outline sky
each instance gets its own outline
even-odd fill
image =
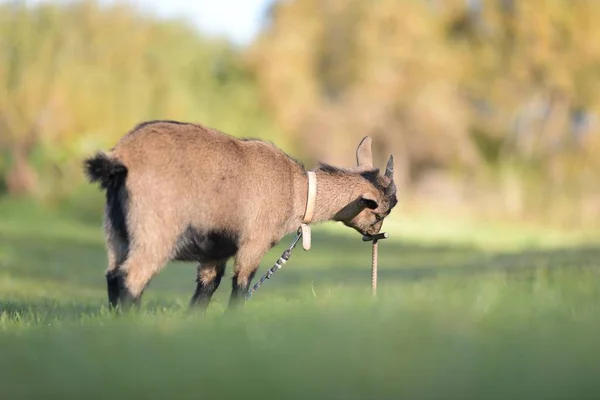
[[[186,17],[201,30],[209,34],[224,35],[236,43],[242,45],[248,44],[252,40],[259,30],[262,16],[267,7],[274,0],[126,0],[127,3],[133,4],[144,10],[150,11],[161,17]],[[52,0],[28,0],[27,3],[33,4]],[[124,0],[99,0],[103,3],[111,3]],[[53,0],[56,2],[63,2],[68,0]],[[1,3],[8,0],[0,0]]]

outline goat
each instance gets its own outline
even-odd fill
[[[110,151],[97,153],[84,161],[84,169],[90,182],[98,182],[105,192],[104,226],[108,263],[106,274],[109,309],[139,307],[141,295],[149,282],[170,260],[197,262],[197,286],[189,305],[206,309],[224,274],[227,261],[234,256],[235,262],[229,308],[235,308],[244,297],[264,255],[286,235],[296,231],[305,219],[306,208],[312,208],[312,222],[339,221],[364,235],[374,235],[380,231],[383,221],[397,203],[395,185],[393,181],[393,156],[389,158],[384,176],[373,166],[370,136],[364,137],[357,149],[357,168],[344,169],[321,163],[312,171],[307,172],[304,166],[271,143],[255,139],[240,139],[199,124],[173,121],[148,121],[140,124],[123,136]],[[308,200],[309,173],[316,177],[317,189],[313,200]]]

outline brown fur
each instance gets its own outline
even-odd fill
[[[86,171],[91,181],[99,181],[106,191],[105,228],[108,263],[107,280],[110,305],[137,303],[149,281],[171,260],[194,261],[200,263],[198,270],[198,286],[191,303],[207,305],[223,274],[227,259],[235,257],[233,285],[230,304],[243,297],[264,254],[285,235],[298,229],[306,207],[308,184],[305,168],[272,144],[258,140],[241,140],[201,125],[169,121],[153,121],[141,124],[124,136],[110,152],[98,154],[86,160]],[[390,172],[383,176],[373,169],[369,139],[361,143],[357,152],[359,167],[343,170],[323,164],[316,169],[318,186],[313,223],[331,220],[340,221],[364,234],[376,234],[381,228],[382,221],[396,204],[395,189]]]

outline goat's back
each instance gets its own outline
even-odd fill
[[[131,200],[151,210],[164,210],[160,213],[180,224],[191,224],[202,227],[242,230],[249,225],[262,226],[275,224],[293,211],[294,176],[303,172],[303,168],[272,144],[257,140],[241,140],[212,129],[194,124],[160,121],[141,124],[122,138],[112,151],[112,156],[119,160],[127,167],[128,173],[126,184]]]

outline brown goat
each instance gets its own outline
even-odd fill
[[[235,263],[230,306],[237,305],[245,295],[264,254],[287,234],[295,232],[301,224],[307,207],[308,180],[305,168],[271,143],[258,140],[241,140],[218,131],[196,124],[171,121],[153,121],[140,124],[127,134],[107,153],[100,152],[85,161],[85,170],[91,182],[98,182],[106,190],[105,231],[109,265],[106,275],[110,308],[137,305],[148,282],[171,260],[198,262],[197,286],[190,305],[207,306],[224,273],[227,260],[235,256]],[[343,169],[321,163],[315,170],[317,186],[312,222],[339,221],[365,235],[373,235],[380,231],[383,220],[397,203],[395,186],[393,182],[393,157],[389,159],[385,174],[380,176],[378,169],[373,168],[370,137],[364,137],[357,150],[357,168]]]

